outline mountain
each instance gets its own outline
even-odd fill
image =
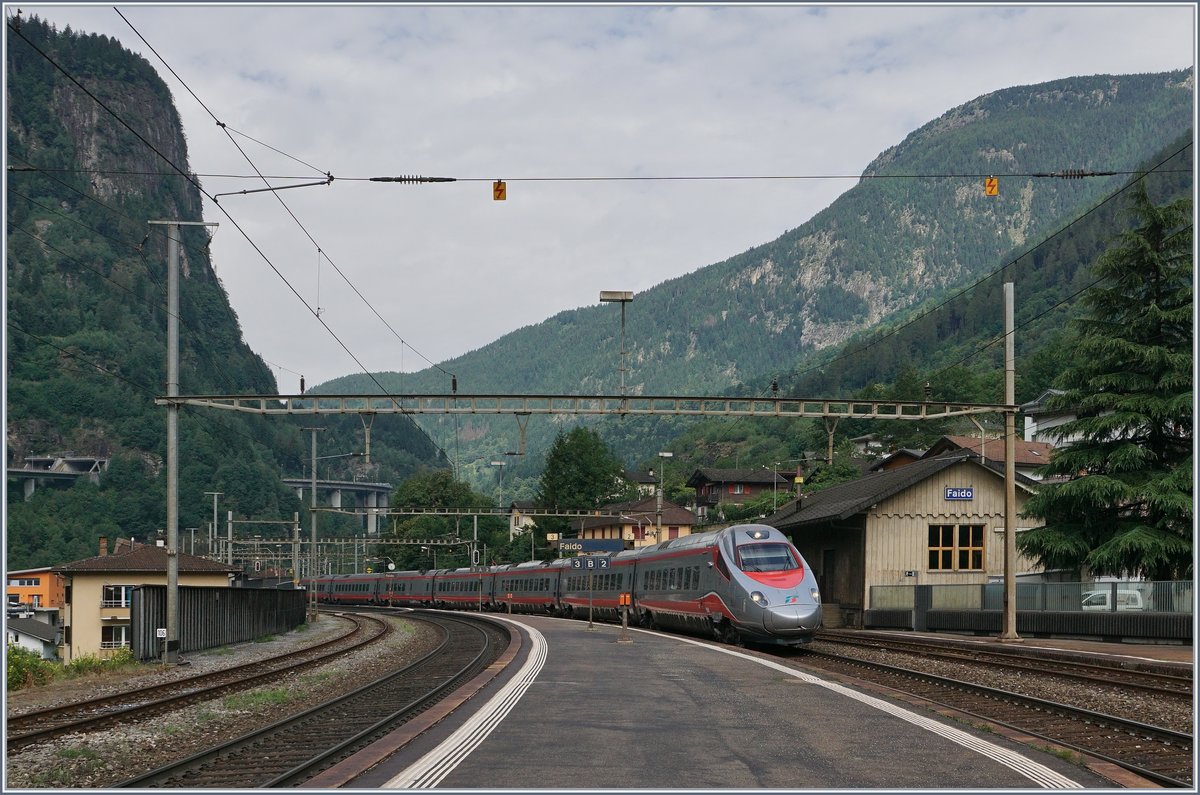
[[[168,88],[148,62],[107,37],[57,30],[34,16],[7,31],[7,286],[6,371],[7,565],[12,568],[52,565],[95,554],[98,535],[151,538],[165,526],[166,412],[153,401],[166,392],[166,244],[163,227],[147,224],[153,219],[202,220],[200,187],[171,171],[189,172],[186,140]],[[310,459],[309,435],[298,430],[301,424],[339,425],[321,420],[307,422],[187,410],[180,413],[179,527],[205,528],[213,513],[210,492],[221,492],[220,513],[256,519],[289,520],[304,507],[280,476],[303,476]],[[180,391],[184,394],[274,394],[278,390],[268,365],[246,346],[236,317],[209,259],[206,234],[198,227],[183,227],[180,288]],[[445,465],[429,438],[405,417],[379,421],[372,439],[373,469],[331,461],[322,477],[363,475],[375,480],[399,480],[423,467]],[[69,454],[110,460],[97,485],[82,478],[68,489],[38,488],[28,502],[14,473],[32,457]],[[323,452],[354,444],[360,428],[325,434]],[[333,533],[337,520],[322,523]]]
[[[856,336],[992,271],[1105,199],[1151,156],[1190,131],[1194,74],[1189,70],[1155,74],[1077,77],[996,91],[951,110],[917,130],[868,164],[859,183],[812,219],[775,240],[642,292],[628,307],[626,326],[629,394],[720,394],[795,374]],[[445,394],[444,370],[456,373],[460,393],[616,394],[620,326],[614,308],[604,305],[566,311],[507,335],[486,346],[416,374],[381,373],[376,376],[389,392]],[[477,478],[488,478],[487,460],[515,447],[517,428],[513,420],[471,421],[465,429],[442,419],[423,423],[460,442],[462,461],[485,461]],[[678,424],[622,422],[630,427],[609,429],[627,461],[647,460],[670,439]],[[378,391],[365,375],[352,375],[322,384],[313,391],[342,394]],[[528,428],[528,447],[533,459],[546,449],[558,423],[533,419]],[[858,389],[881,375],[862,373],[856,385],[840,379],[838,389]],[[536,475],[537,459],[512,467],[510,474]],[[984,195],[986,177],[998,178],[999,195]],[[1102,175],[1071,179],[1073,170]]]

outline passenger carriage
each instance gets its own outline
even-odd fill
[[[461,568],[450,570],[439,570],[432,572],[432,596],[433,604],[438,607],[483,610],[491,605],[490,584],[491,576],[487,571],[468,568]]]
[[[544,613],[557,614],[561,611],[560,596],[560,580],[562,571],[566,563],[565,559],[558,559],[551,562],[541,561],[532,561],[495,567],[495,602],[498,609],[518,613]]]

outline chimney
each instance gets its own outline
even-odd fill
[[[108,552],[107,537],[105,536],[99,536],[99,556],[107,556]]]

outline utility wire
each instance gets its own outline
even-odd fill
[[[1157,171],[1158,166],[1165,164],[1192,146],[1190,141],[1161,161],[1156,166],[1146,171],[1135,172],[1137,178],[1107,196],[1098,203],[1045,238],[1028,250],[994,271],[981,277],[934,306],[922,312],[895,328],[877,337],[860,347],[842,354],[830,360],[796,372],[797,377],[815,371],[820,370],[867,350],[898,334],[906,328],[940,310],[990,279],[1003,274],[1005,271],[1064,233],[1089,216],[1120,196],[1125,191],[1152,174],[1165,173]]]
[[[177,173],[188,181],[202,194],[212,200],[212,196],[208,194],[198,182],[180,168],[143,136],[135,130],[116,113],[77,80],[53,59],[22,34],[20,30],[10,22],[7,26],[32,49],[40,55],[71,82],[143,143]],[[342,348],[380,389],[384,396],[388,395],[387,391],[328,325],[319,316],[315,311],[287,280],[270,259],[237,222],[219,203],[213,202],[260,256]]]
[[[664,181],[812,181],[839,180],[900,180],[1018,178],[1076,179],[1113,176],[1133,176],[1140,172],[1133,170],[1103,170],[1063,169],[1058,171],[986,173],[940,173],[934,172],[898,174],[789,174],[727,175],[560,176],[504,177],[504,182],[641,182]],[[310,166],[327,180],[313,185],[323,185],[333,181],[346,182],[390,182],[405,183],[494,182],[496,178],[472,177],[381,176],[331,177],[329,173]],[[8,170],[12,173],[37,170],[112,175],[155,176],[178,176],[172,172],[155,172],[97,169],[46,169],[10,166]],[[260,179],[258,174],[194,173],[197,178]],[[286,157],[297,159],[287,153],[223,125],[224,131],[242,135]],[[294,180],[312,179],[312,175],[263,175],[265,179]],[[1158,173],[1190,173],[1189,169],[1169,169]]]
[[[118,9],[113,8],[118,14],[201,106],[224,132],[265,185],[276,197],[280,204],[309,240],[320,252],[324,251],[297,216],[292,211],[245,151],[234,139],[230,128],[219,119],[137,29]],[[390,324],[386,321],[333,260],[325,253],[325,258],[353,291],[398,340],[435,368],[446,375],[454,376],[439,365],[431,361],[403,339]],[[360,367],[386,395],[386,391],[374,376],[359,362]],[[334,178],[330,172],[326,171],[327,182],[323,183],[310,183],[310,185],[323,184],[331,184]],[[320,170],[288,154],[287,156],[319,172]],[[243,133],[238,134],[256,141]],[[216,204],[216,197],[210,197]],[[287,187],[305,187],[304,185]],[[320,321],[319,314],[314,313]]]
[[[54,213],[75,224],[117,244],[123,248],[127,247],[138,256],[144,275],[157,287],[160,294],[166,291],[154,275],[147,261],[144,246],[149,234],[136,246],[130,244],[128,240],[124,240],[114,237],[92,227],[56,208],[50,207],[10,187],[9,192],[44,210]],[[137,297],[135,293],[100,270],[75,259],[47,241],[23,229],[14,227],[12,231],[20,232],[60,254],[67,261],[75,264],[82,268],[93,271],[118,288]],[[235,391],[235,385],[221,369],[218,373],[218,380],[226,385],[231,392]],[[176,318],[187,331],[198,333],[197,329],[191,328],[183,317]],[[229,305],[222,303],[233,322],[237,325],[237,319]],[[152,305],[170,314],[169,308],[162,302]],[[101,206],[119,213],[120,212],[100,202]],[[154,232],[165,235],[165,231],[155,228]],[[195,249],[188,247],[189,251],[198,254]]]

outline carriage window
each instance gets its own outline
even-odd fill
[[[782,543],[762,543],[739,546],[737,552],[741,569],[746,572],[764,572],[787,571],[798,568],[789,545]]]

